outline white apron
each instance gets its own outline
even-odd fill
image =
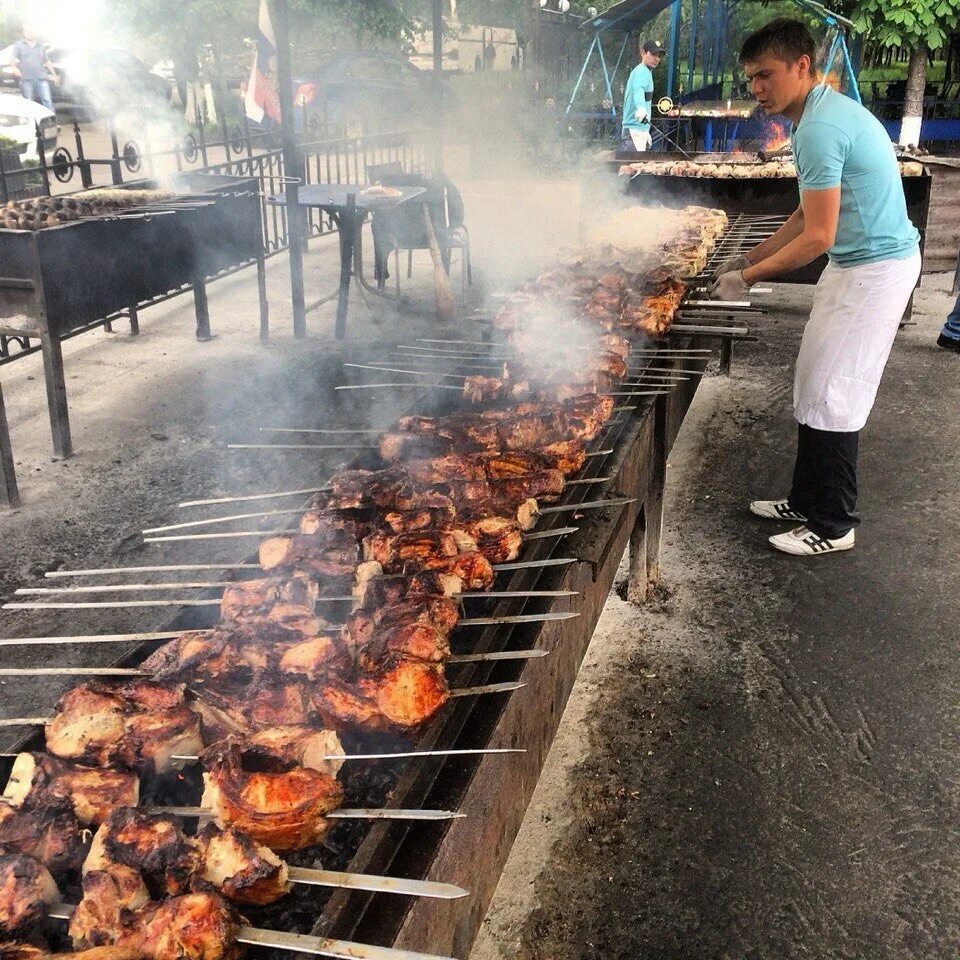
[[[874,402],[881,377],[906,307],[920,274],[922,256],[918,253],[906,259],[881,261],[860,266],[840,267],[830,262],[817,285],[811,315],[805,327],[795,370],[794,413],[799,422],[819,430],[849,432],[860,430],[865,424]]]
[[[652,145],[652,136],[649,130],[643,131],[633,128],[627,128],[631,138],[635,152],[646,152]]]

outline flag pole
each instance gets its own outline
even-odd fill
[[[443,142],[442,137],[443,111],[443,70],[444,0],[433,0],[433,65],[434,121],[434,147],[436,170],[438,174],[443,172]]]
[[[305,179],[305,165],[297,141],[294,114],[288,4],[287,0],[272,0],[274,29],[277,52],[277,75],[281,117],[282,150],[284,167],[288,246],[290,270],[294,336],[299,339],[306,336],[303,254],[306,220],[305,210],[299,206],[299,188]]]

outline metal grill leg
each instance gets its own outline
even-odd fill
[[[204,342],[212,339],[210,324],[209,309],[205,283],[197,279],[193,285],[197,325],[196,330],[196,337],[198,341]]]
[[[733,342],[731,338],[726,337],[721,339],[720,344],[720,373],[725,376],[729,377],[731,369],[733,346]]]
[[[631,532],[629,575],[626,598],[631,602],[640,605],[651,599],[660,580],[660,567],[666,473],[666,461],[667,407],[662,398],[657,404],[655,412],[655,426],[651,452],[651,474],[646,498]]]
[[[257,277],[259,301],[260,339],[262,343],[267,343],[269,339],[269,305],[267,296],[265,262],[264,257],[257,257]]]
[[[140,332],[137,306],[133,305],[129,307],[128,316],[129,314],[130,330],[131,336],[138,336]]]
[[[2,385],[0,385],[0,504],[10,508],[20,507],[20,499],[16,480],[15,469],[2,390]]]
[[[59,340],[48,332],[44,332],[41,337],[41,345],[50,420],[55,454],[59,457],[65,459],[73,455],[61,347]]]

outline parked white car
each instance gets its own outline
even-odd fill
[[[22,159],[38,160],[36,126],[40,126],[45,151],[48,156],[56,149],[59,130],[55,113],[38,103],[25,99],[22,95],[10,93],[0,93],[0,138],[6,138],[15,142]]]

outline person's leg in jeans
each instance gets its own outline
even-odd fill
[[[54,111],[51,88],[49,81],[45,80],[35,81],[37,93],[37,97],[40,103],[48,109]]]
[[[947,319],[941,334],[941,339],[946,339],[952,341],[956,341],[958,346],[960,346],[960,299],[959,297]]]
[[[21,80],[20,84],[21,92],[24,98],[30,101],[35,101],[35,82],[30,80]]]
[[[860,515],[857,510],[857,464],[859,431],[849,432],[823,431],[801,424],[800,429],[803,459],[798,458],[799,484],[797,503],[791,491],[791,507],[807,516],[806,527],[818,536],[828,540],[840,539],[860,524]],[[795,476],[795,489],[798,484]]]

